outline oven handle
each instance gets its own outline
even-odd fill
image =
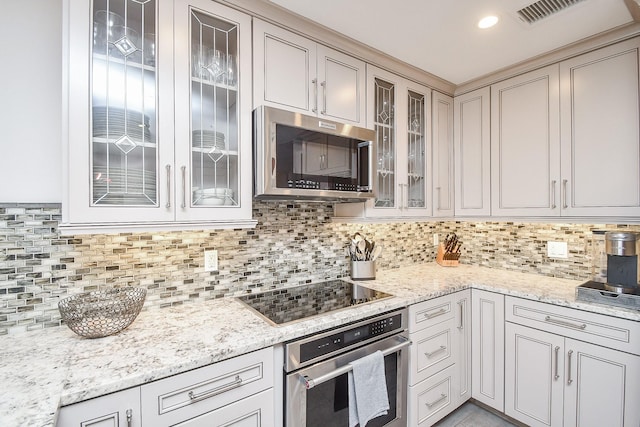
[[[341,367],[314,379],[305,375],[299,374],[300,379],[307,389],[310,389],[318,385],[344,374],[352,370],[352,366],[348,364]],[[409,346],[411,343],[411,339],[400,336],[395,338],[401,343],[381,351],[384,357],[385,356],[392,354],[403,348]]]

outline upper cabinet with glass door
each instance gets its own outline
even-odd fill
[[[251,223],[251,170],[250,101],[250,86],[250,17],[206,0],[166,2],[157,0],[65,0],[65,87],[67,94],[65,114],[68,123],[64,126],[66,184],[62,228],[72,232],[129,227],[181,228],[185,226],[243,226],[242,222]]]
[[[252,165],[251,140],[251,49],[250,30],[250,17],[233,10],[229,10],[207,0],[177,0],[175,45],[176,73],[176,164],[179,169],[178,207],[177,218],[183,220],[206,220],[211,217],[211,208],[219,208],[220,215],[232,218],[236,216],[251,218]]]
[[[382,217],[425,217],[431,215],[431,204],[430,154],[431,148],[429,110],[431,103],[431,91],[427,88],[375,67],[367,66],[368,79],[369,121],[368,125],[376,131],[377,172],[376,189],[376,198],[370,202],[355,204],[339,204],[334,207],[336,216],[343,217],[377,218]]]

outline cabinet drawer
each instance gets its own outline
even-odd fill
[[[212,411],[179,424],[174,427],[207,427],[212,426],[237,427],[266,427],[275,425],[274,414],[274,408],[273,389],[269,389],[219,409]]]
[[[169,426],[198,416],[234,402],[261,391],[273,387],[274,372],[273,363],[273,348],[268,348],[177,375],[142,386],[141,398],[142,404],[142,411],[145,422],[155,426]]]
[[[454,410],[455,408],[453,392],[453,386],[454,366],[451,366],[424,381],[416,385],[409,388],[408,426],[430,426]]]
[[[640,356],[640,322],[633,321],[580,310],[507,296],[505,300],[505,321],[516,323],[568,337],[635,354]]]
[[[409,331],[412,333],[448,320],[454,317],[455,313],[453,307],[453,299],[451,295],[447,295],[409,306]]]
[[[410,355],[410,365],[409,384],[416,384],[455,362],[454,358],[455,352],[453,348],[454,344],[455,319],[450,319],[445,322],[422,330],[414,334],[411,334],[412,345]]]

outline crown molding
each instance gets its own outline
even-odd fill
[[[457,86],[453,95],[458,96],[466,93],[527,72],[560,62],[567,59],[635,37],[640,35],[640,23],[636,22],[635,22],[618,27],[606,32],[600,33],[595,35],[563,47],[529,59]],[[630,1],[635,3],[635,0],[628,0]]]
[[[452,96],[456,88],[455,84],[400,60],[315,22],[281,7],[267,0],[217,0],[221,3],[233,8],[302,36],[313,40],[321,44],[408,79],[415,82],[429,87],[445,94]]]

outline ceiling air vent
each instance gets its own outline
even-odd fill
[[[527,23],[532,24],[550,16],[584,0],[540,0],[517,11],[517,13],[521,20]]]

